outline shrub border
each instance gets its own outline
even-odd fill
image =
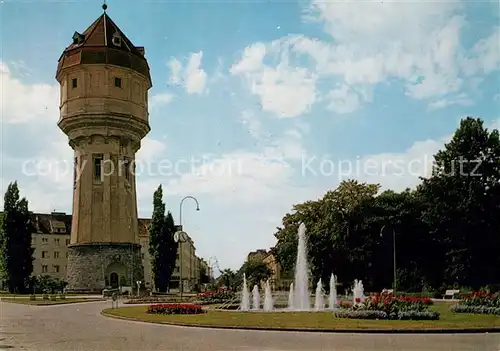
[[[260,331],[304,332],[321,333],[338,333],[377,334],[461,334],[468,333],[472,334],[495,333],[500,333],[500,327],[476,328],[434,328],[406,329],[361,329],[356,328],[344,329],[331,329],[309,328],[290,328],[262,327],[252,326],[248,327],[232,326],[220,326],[204,324],[192,324],[161,321],[163,322],[158,322],[143,320],[139,318],[122,317],[108,313],[109,308],[108,308],[101,311],[101,315],[105,317],[134,322],[166,325],[171,326],[196,328],[215,329],[243,330]]]

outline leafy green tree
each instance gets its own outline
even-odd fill
[[[432,176],[424,180],[418,190],[427,205],[423,218],[429,229],[431,237],[440,244],[440,252],[436,253],[435,268],[436,274],[434,284],[441,280],[447,285],[456,284],[478,288],[487,284],[498,283],[500,275],[500,261],[498,251],[500,244],[500,165],[500,146],[498,130],[489,131],[484,127],[481,119],[468,117],[462,120],[450,142],[434,156],[434,167]]]
[[[249,286],[258,285],[262,282],[265,281],[271,277],[272,273],[271,269],[268,266],[263,260],[261,257],[256,257],[251,259],[244,262],[238,273],[242,278],[244,273],[248,282]]]
[[[177,229],[172,215],[169,210],[164,220],[164,223],[162,235],[163,252],[165,253],[165,278],[166,282],[164,283],[168,287],[175,267],[177,254],[178,250],[178,245],[174,239],[174,235]]]
[[[221,273],[217,280],[218,282],[217,286],[224,286],[228,288],[229,288],[233,287],[236,279],[236,273],[230,269],[224,269]]]
[[[155,288],[161,291],[167,291],[166,266],[167,261],[163,250],[165,247],[164,235],[165,217],[165,205],[163,201],[163,197],[162,186],[160,185],[154,193],[153,198],[153,211],[151,225],[149,231],[149,252],[151,260],[152,272]]]
[[[10,292],[24,292],[28,285],[30,276],[33,270],[33,251],[31,244],[30,217],[28,207],[28,201],[24,198],[20,198],[19,190],[17,181],[9,184],[4,197],[4,210],[1,223],[0,236],[0,272],[3,280],[5,280],[7,288]]]
[[[165,205],[163,198],[162,186],[160,185],[155,192],[153,198],[153,212],[151,225],[149,231],[149,252],[151,260],[153,280],[156,288],[160,291],[167,292],[172,274],[175,267],[178,244],[173,240],[176,229],[173,217],[169,210],[165,217]]]

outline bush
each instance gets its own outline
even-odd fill
[[[221,290],[217,291],[206,291],[197,295],[198,299],[199,299],[201,304],[214,304],[225,303],[230,301],[234,299],[236,295],[235,294],[234,292],[227,290]]]
[[[457,313],[464,313],[481,314],[485,314],[500,315],[500,308],[498,307],[478,306],[462,305],[458,305],[452,306],[451,311]]]
[[[30,295],[30,300],[36,300],[36,295]]]
[[[360,319],[369,319],[382,320],[386,319],[397,320],[439,320],[440,315],[438,312],[430,311],[407,311],[396,313],[388,313],[384,311],[376,310],[347,310],[345,311],[339,311],[335,313],[335,317],[339,318]]]
[[[47,294],[43,294],[42,297],[43,300],[48,300],[49,299],[49,295]]]
[[[200,305],[192,304],[157,304],[148,306],[147,313],[152,314],[200,314],[204,312]]]
[[[478,306],[491,307],[500,308],[500,294],[496,294],[488,293],[481,291],[473,291],[473,292],[462,297],[459,302],[459,305],[468,306]]]
[[[428,298],[408,297],[401,296],[399,297],[394,297],[390,294],[379,294],[381,295],[376,295],[366,298],[364,302],[353,305],[353,310],[366,310],[383,311],[388,315],[392,314],[396,315],[400,312],[415,311],[420,312],[427,311],[429,306],[433,304],[432,300]]]
[[[387,313],[383,311],[369,310],[346,310],[344,311],[339,311],[334,314],[334,316],[338,318],[361,319],[387,319],[388,317]]]
[[[402,320],[439,320],[440,315],[439,312],[431,311],[402,311],[397,314],[397,319]]]

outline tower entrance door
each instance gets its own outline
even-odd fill
[[[111,288],[118,288],[119,286],[119,277],[117,273],[116,272],[112,272],[110,275],[110,282]]]

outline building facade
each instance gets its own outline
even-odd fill
[[[34,247],[33,276],[46,275],[66,281],[71,232],[72,216],[59,212],[48,214],[35,213],[31,214],[32,234],[31,246]],[[193,240],[189,238],[187,242],[182,245],[183,252],[182,259],[184,291],[189,292],[200,286],[201,266],[208,270],[206,262],[197,256]],[[144,287],[153,289],[152,270],[149,252],[149,227],[152,220],[139,217],[138,222],[140,249],[140,257],[144,271],[142,272]],[[180,279],[180,254],[179,247],[175,266],[171,281],[171,288],[178,289]],[[106,278],[106,267],[101,265],[101,275],[107,287],[113,287],[113,282]],[[126,276],[119,278],[118,286],[130,286]]]
[[[144,280],[138,230],[136,188],[134,165],[136,152],[140,149],[141,141],[150,130],[148,119],[148,91],[152,86],[148,64],[146,60],[144,48],[135,46],[109,17],[105,12],[82,33],[74,32],[72,42],[59,57],[56,78],[60,86],[60,118],[57,125],[68,136],[69,144],[74,151],[75,168],[73,186],[73,210],[70,243],[67,247],[67,260],[66,279],[69,291],[81,292],[100,291],[106,286],[131,285]]]

